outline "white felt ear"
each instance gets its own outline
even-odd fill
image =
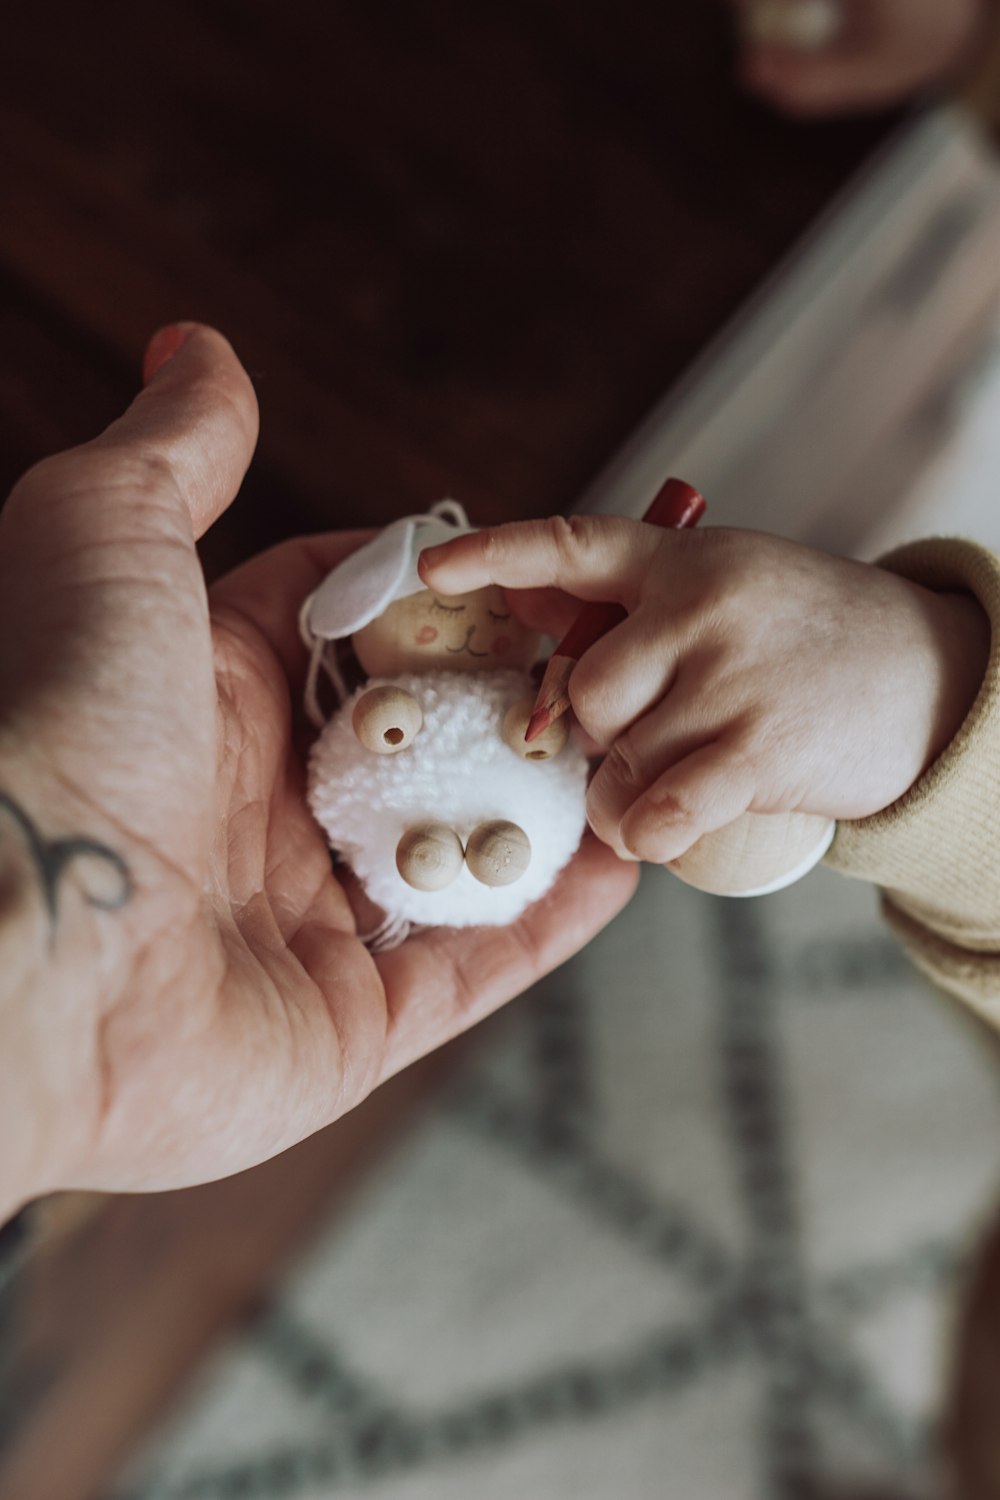
[[[362,628],[387,608],[409,567],[416,524],[412,519],[390,524],[371,541],[349,556],[330,573],[308,601],[304,624],[312,636],[330,640],[343,638]]]
[[[347,637],[377,618],[391,603],[419,592],[424,586],[416,569],[421,550],[447,541],[474,528],[431,515],[401,519],[385,528],[371,541],[349,556],[330,573],[304,604],[300,619],[303,638],[331,640]]]

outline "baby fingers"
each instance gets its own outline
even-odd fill
[[[587,735],[601,746],[610,747],[635,721],[655,708],[669,691],[676,675],[678,645],[676,633],[664,614],[640,609],[606,634],[584,653],[571,675],[568,691],[574,714]]]
[[[620,822],[619,836],[627,852],[642,860],[664,865],[683,856],[701,837],[735,822],[750,807],[754,792],[754,779],[748,764],[733,752],[733,747],[724,740],[702,746],[664,772],[644,794],[634,801]]]
[[[732,734],[719,734],[702,725],[681,722],[666,701],[616,739],[594,777],[588,792],[587,815],[594,832],[620,854],[663,864],[678,857],[703,835],[738,817],[752,804],[755,779]]]
[[[443,594],[465,593],[494,583],[511,589],[558,588],[580,599],[618,602],[633,608],[643,579],[661,541],[662,533],[650,526],[622,517],[601,515],[518,522],[473,532],[421,554],[419,570],[425,584]]]

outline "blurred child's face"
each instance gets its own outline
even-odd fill
[[[391,676],[397,673],[447,670],[469,672],[507,668],[526,671],[536,656],[539,637],[512,617],[501,588],[492,586],[466,594],[446,597],[425,590],[391,604],[382,615],[353,635],[353,646],[361,666],[368,676]]]

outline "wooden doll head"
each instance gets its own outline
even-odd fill
[[[528,670],[536,655],[540,638],[512,616],[500,587],[492,586],[466,594],[442,598],[426,589],[397,600],[351,637],[354,651],[362,668],[369,677],[389,677],[402,672],[443,671],[472,672],[505,669]]]

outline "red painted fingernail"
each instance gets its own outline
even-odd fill
[[[156,374],[179,350],[187,340],[197,325],[189,322],[168,325],[158,330],[151,339],[143,356],[142,371],[143,385],[148,384]]]

